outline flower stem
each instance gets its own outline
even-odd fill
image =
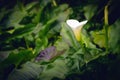
[[[104,11],[104,22],[105,26],[104,27],[105,33],[105,37],[106,49],[106,53],[108,53],[108,24],[109,26],[108,21],[108,5],[106,5]]]

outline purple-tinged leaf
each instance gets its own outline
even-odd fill
[[[57,55],[57,51],[55,46],[53,46],[46,48],[46,49],[41,51],[38,55],[35,60],[38,61],[43,60],[47,61],[53,58],[53,57]]]

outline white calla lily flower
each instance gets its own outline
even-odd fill
[[[65,22],[69,25],[70,28],[71,26],[71,30],[72,29],[77,40],[80,41],[80,35],[81,29],[87,22],[87,20],[80,22],[74,19],[70,19]]]

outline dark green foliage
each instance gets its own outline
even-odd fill
[[[10,2],[7,0],[1,0],[0,3],[0,80],[120,80],[120,50],[120,12],[119,7],[120,1],[118,0],[77,0],[79,1],[71,0],[30,0],[32,1],[26,0],[14,0]],[[77,41],[73,32],[71,28],[65,23],[67,19],[76,19],[82,21],[87,19],[88,21],[82,28],[80,33],[81,37],[81,41]],[[104,10],[107,5],[109,11]],[[107,15],[108,19],[104,17]],[[105,22],[108,21],[108,23]],[[108,11],[108,15],[107,14]]]

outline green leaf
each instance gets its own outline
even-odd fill
[[[15,10],[13,8],[13,11],[9,17],[8,22],[7,20],[6,24],[7,27],[14,26],[16,28],[18,28],[19,25],[20,27],[19,23],[27,14],[27,12],[25,11],[21,11],[16,5]]]
[[[43,25],[40,33],[39,32],[40,37],[43,37],[47,35],[47,34],[54,26],[51,27],[51,26],[57,19],[57,17],[54,18],[48,21],[47,22],[44,26]]]
[[[41,38],[37,38],[35,42],[35,46],[36,44],[34,51],[35,51],[35,55],[37,55],[40,51],[45,49],[48,45],[48,39],[45,37]]]
[[[22,35],[30,32],[35,28],[36,24],[29,24],[25,25],[23,28],[19,28],[14,31],[12,35],[14,37],[18,36],[22,36]]]
[[[98,45],[100,46],[98,47],[106,47],[105,44],[105,35],[104,30],[100,31],[95,31],[91,32],[93,39],[94,43]]]
[[[97,5],[86,5],[84,8],[85,13],[84,14],[87,20],[89,20],[94,16],[97,9]]]
[[[74,34],[71,28],[65,23],[63,23],[62,26],[61,35],[64,41],[67,43],[76,50],[78,50],[80,46],[76,39]]]
[[[90,38],[90,37],[85,29],[80,30],[82,31],[81,34],[82,38],[81,41],[83,46],[85,43],[85,47],[93,48],[97,48],[96,47],[92,42]]]
[[[55,61],[47,66],[46,66],[45,70],[42,72],[42,74],[40,75],[40,80],[51,80],[52,78],[57,77],[58,78],[64,79],[65,78],[65,74],[67,74],[68,70],[65,64],[64,60],[60,60],[60,59],[55,60]],[[50,66],[50,65],[52,65]],[[51,67],[52,66],[52,67]],[[50,67],[50,68],[49,67]]]
[[[34,9],[35,4],[36,6],[38,2],[32,2],[28,4],[26,6],[25,4],[25,9],[28,10],[32,9],[33,7]]]
[[[1,39],[0,37],[1,42],[9,41],[10,40],[17,37],[23,37],[23,35],[30,33],[28,32],[33,32],[31,31],[35,28],[35,24],[29,24],[25,25],[23,28],[19,28],[15,30],[12,34],[6,33],[5,35],[1,34],[3,35],[0,35]]]
[[[65,4],[63,4],[58,7],[56,7],[50,15],[50,18],[53,18],[57,16],[58,18],[58,20],[57,18],[58,22],[64,22],[72,12],[72,9],[67,6],[69,5]]]
[[[22,50],[17,53],[10,53],[8,57],[8,58],[5,59],[2,63],[2,64],[7,66],[7,65],[11,64],[15,64],[17,68],[17,65],[18,67],[20,63],[23,63],[27,61],[32,59],[33,54],[31,50]]]
[[[50,4],[50,0],[45,0],[47,1],[42,0],[38,2],[40,3],[38,4],[39,8],[37,11],[37,13],[33,20],[34,23],[38,23],[43,20],[42,15],[43,11],[44,13],[44,8],[46,7],[49,2]]]
[[[57,51],[68,50],[69,49],[69,45],[63,40],[61,39],[63,38],[59,39],[55,42],[54,46],[56,47]]]
[[[36,80],[41,72],[42,72],[42,67],[40,65],[30,62],[26,62],[28,63],[23,64],[21,69],[14,69],[9,75],[7,80]]]
[[[114,23],[114,24],[110,26],[111,28],[110,33],[109,31],[109,35],[110,39],[109,37],[109,43],[111,51],[115,53],[120,53],[120,19],[118,20]]]

